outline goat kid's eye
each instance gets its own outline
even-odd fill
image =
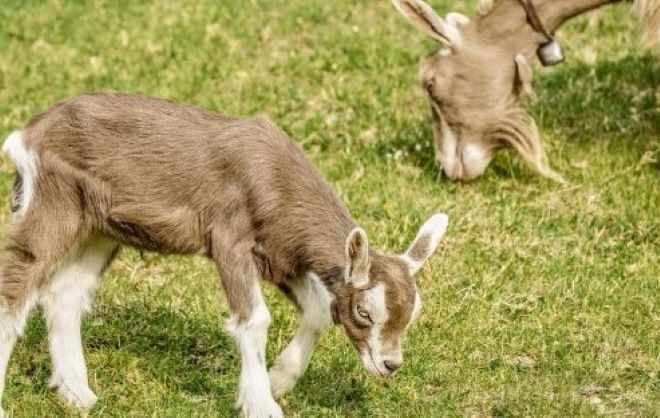
[[[370,322],[374,322],[371,319],[369,314],[362,306],[358,305],[357,308],[357,312],[360,317]]]

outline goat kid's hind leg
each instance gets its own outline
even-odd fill
[[[96,402],[97,398],[88,385],[88,379],[81,338],[81,322],[83,314],[90,310],[93,294],[98,284],[100,275],[118,249],[118,244],[104,238],[94,238],[85,242],[64,261],[40,292],[40,302],[43,307],[48,326],[48,336],[53,368],[50,386],[56,388],[65,401],[79,408],[90,408]]]
[[[78,227],[77,221],[51,210],[53,217],[61,220],[60,224],[39,216],[32,211],[24,218],[17,216],[0,252],[0,402],[3,393],[8,362],[18,337],[22,335],[29,312],[36,303],[40,286],[45,282],[56,266],[62,251],[71,247],[77,233]]]
[[[2,397],[4,390],[6,374],[8,363],[14,348],[17,340],[22,334],[25,328],[26,322],[30,311],[36,303],[36,292],[26,296],[24,301],[19,306],[14,308],[5,306],[0,307],[0,417],[7,416],[2,407]]]
[[[298,380],[307,369],[313,353],[319,339],[323,333],[332,323],[331,307],[332,297],[317,276],[309,274],[306,278],[295,280],[287,284],[302,313],[299,327],[294,337],[286,348],[279,355],[269,373],[272,392],[275,398],[279,398],[292,390]]]
[[[272,397],[266,364],[265,353],[268,327],[271,321],[271,317],[263,298],[260,283],[261,276],[252,256],[251,246],[234,245],[231,251],[231,256],[224,260],[219,260],[219,264],[222,270],[222,280],[231,313],[226,329],[236,342],[241,356],[241,371],[236,406],[241,409],[243,416],[253,418],[284,417],[281,409]]]

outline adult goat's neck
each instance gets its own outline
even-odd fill
[[[581,14],[605,5],[616,3],[622,0],[543,0],[538,3],[537,9],[544,24],[549,31],[553,32],[569,19]]]
[[[479,15],[474,23],[477,32],[486,39],[503,42],[515,48],[517,52],[532,54],[538,45],[547,42],[547,37],[533,28],[529,22],[527,13],[521,0],[495,0],[491,2],[483,2]],[[622,0],[533,0],[532,3],[543,25],[548,32],[553,33],[566,21],[576,16],[605,5],[616,3]]]

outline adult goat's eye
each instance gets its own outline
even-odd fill
[[[372,322],[368,312],[361,306],[359,304],[357,307],[357,312],[359,316],[371,322]]]

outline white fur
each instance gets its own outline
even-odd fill
[[[463,179],[468,180],[479,176],[484,173],[492,158],[492,154],[488,152],[482,147],[476,144],[468,144],[462,149]]]
[[[467,16],[461,13],[457,12],[451,12],[446,15],[446,19],[447,24],[456,27],[468,24],[470,20]]]
[[[459,149],[457,137],[447,123],[438,105],[432,101],[432,104],[440,120],[442,140],[440,145],[436,142],[435,148],[437,159],[445,174],[450,178],[454,180],[468,180],[479,176],[484,172],[492,158],[492,154],[488,153],[484,148],[476,144],[467,144],[463,149]]]
[[[108,258],[116,245],[114,242],[98,238],[83,245],[63,262],[40,293],[40,302],[43,307],[49,330],[49,344],[53,366],[53,371],[50,382],[50,387],[56,387],[61,396],[68,402],[80,408],[89,408],[95,403],[97,398],[88,385],[87,370],[84,357],[81,336],[81,322],[83,314],[91,309],[91,301],[99,281],[99,275]]]
[[[445,24],[444,26],[446,35],[451,41],[452,47],[460,46],[462,43],[462,35],[457,25],[451,24]]]
[[[236,405],[241,409],[243,416],[251,418],[275,418],[284,417],[281,409],[272,396],[268,374],[265,361],[265,352],[268,327],[271,321],[271,316],[264,302],[260,287],[256,283],[253,293],[253,300],[254,306],[251,316],[244,322],[238,324],[238,318],[232,316],[227,325],[227,330],[235,340],[241,354],[241,372]]]
[[[418,290],[416,289],[415,299],[413,311],[409,322],[406,327],[408,327],[418,318],[421,312],[422,304],[421,298]]]
[[[330,310],[333,298],[316,274],[310,272],[304,279],[291,282],[290,286],[302,310],[301,323],[294,337],[287,347],[279,355],[269,373],[272,392],[276,399],[291,391],[299,378],[307,370],[312,354],[321,335],[333,323]]]
[[[440,120],[441,128],[442,140],[440,144],[436,140],[435,147],[436,157],[443,170],[448,177],[455,179],[460,177],[461,165],[457,153],[458,142],[455,135],[448,125],[443,115],[439,106],[432,100],[432,104]]]
[[[370,317],[373,322],[367,342],[367,349],[361,353],[362,360],[366,368],[372,373],[379,376],[385,376],[389,374],[384,365],[384,361],[393,356],[390,352],[386,354],[381,342],[381,333],[389,317],[385,297],[385,288],[383,283],[379,283],[370,289],[364,299],[364,307],[369,313]],[[401,354],[399,349],[399,356]]]
[[[410,274],[413,275],[422,267],[424,263],[436,249],[445,233],[448,227],[449,219],[447,215],[443,213],[435,214],[423,224],[409,248],[402,257],[404,261],[408,266]],[[427,248],[421,259],[415,259],[412,257],[413,249],[419,240],[426,237],[430,237]]]
[[[22,179],[22,190],[19,202],[19,208],[14,217],[18,218],[24,215],[34,194],[34,190],[37,176],[37,172],[38,160],[36,154],[25,146],[23,135],[21,131],[14,131],[5,141],[2,150],[10,159],[20,174]]]
[[[442,47],[435,52],[440,56],[448,56],[452,55],[453,52],[452,51],[450,48]]]
[[[460,32],[456,26],[447,23],[427,4],[421,0],[393,0],[394,6],[411,24],[437,41],[447,46],[455,47],[462,43],[462,37]]]

